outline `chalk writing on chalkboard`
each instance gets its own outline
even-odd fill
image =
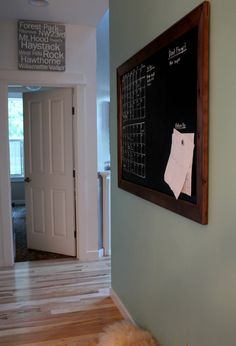
[[[171,49],[169,49],[168,58],[170,67],[171,66],[175,64],[178,64],[181,60],[181,55],[185,53],[187,50],[187,44],[185,41],[182,46],[177,46]]]
[[[196,112],[197,94],[196,90],[197,80],[197,61],[196,52],[198,39],[196,27],[180,37],[169,45],[148,56],[147,59],[122,75],[121,80],[121,95],[122,105],[121,112],[122,140],[122,175],[124,179],[173,196],[173,192],[164,180],[164,174],[170,152],[172,132],[176,125],[181,132],[196,133]],[[179,198],[196,202],[196,165],[194,162],[192,191],[188,196],[181,194]]]
[[[122,133],[123,151],[122,155],[123,159],[123,170],[141,178],[146,178],[146,66],[142,64],[142,65],[134,69],[130,72],[124,75],[122,79]]]

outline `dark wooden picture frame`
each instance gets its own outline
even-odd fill
[[[205,1],[199,6],[142,49],[127,61],[117,68],[117,97],[118,119],[118,187],[179,214],[202,224],[208,224],[208,90],[209,22],[209,2]],[[162,130],[162,122],[166,122],[170,112],[165,111],[172,103],[171,98],[162,105],[162,112],[155,112],[155,119],[162,117],[158,121],[161,126],[155,126],[152,113],[158,102],[168,98],[166,91],[168,87],[169,76],[168,67],[161,69],[162,65],[158,62],[167,50],[180,43],[182,38],[190,43],[192,54],[189,58],[191,64],[189,68],[185,70],[185,62],[182,62],[181,73],[188,76],[191,85],[192,95],[188,96],[188,87],[184,86],[179,99],[175,98],[172,109],[177,101],[179,111],[185,113],[188,103],[188,99],[192,97],[191,108],[187,110],[194,129],[195,141],[193,168],[193,193],[191,199],[181,195],[178,199],[164,187],[159,188],[158,179],[162,180],[163,167],[158,167],[159,161],[161,166],[166,159],[160,156],[153,160],[156,181],[152,178],[146,180],[136,176],[131,171],[127,173],[124,164],[125,159],[124,150],[126,134],[123,106],[126,95],[123,88],[125,78],[129,78],[130,74],[144,67],[148,71],[149,67],[157,70],[161,70],[164,88],[158,86],[156,90],[152,87],[149,97],[145,99],[147,111],[145,116],[149,122],[149,129],[155,127],[155,139],[149,139],[147,131],[146,157],[155,155],[155,150],[161,153],[157,145],[162,146],[162,139],[170,152],[170,133],[166,134],[167,140]],[[146,87],[152,85],[154,76],[145,74]],[[131,102],[136,102],[130,93]],[[150,163],[149,171],[151,176],[152,167]],[[157,176],[160,170],[162,176]],[[176,59],[175,63],[180,61]]]

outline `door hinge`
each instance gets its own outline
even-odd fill
[[[75,170],[73,170],[73,178],[75,178]]]
[[[76,114],[75,113],[75,107],[72,107],[72,115]]]
[[[77,238],[77,231],[75,229],[74,234],[74,238]]]

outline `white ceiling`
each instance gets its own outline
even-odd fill
[[[102,17],[108,8],[109,4],[109,0],[49,0],[49,5],[45,7],[36,7],[29,5],[28,0],[0,0],[0,20],[11,19],[40,20],[52,22],[60,22],[66,24],[88,25],[96,27]]]

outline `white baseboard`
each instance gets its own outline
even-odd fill
[[[0,260],[0,269],[1,267],[3,268],[8,267],[12,267],[14,265],[14,261],[13,257],[11,258],[9,258],[5,260]]]
[[[88,260],[88,261],[92,260],[96,260],[102,257],[103,257],[104,253],[104,250],[102,249],[97,250],[87,251],[81,254],[79,254],[78,258],[81,260],[86,260],[84,261]]]
[[[121,314],[124,318],[124,319],[129,321],[131,323],[135,325],[137,325],[136,324],[131,315],[123,303],[120,298],[115,291],[111,288],[110,291],[110,295],[115,304],[119,310]]]
[[[104,253],[104,256],[111,256],[111,250],[107,250],[105,254],[105,251],[104,250],[105,255]]]

